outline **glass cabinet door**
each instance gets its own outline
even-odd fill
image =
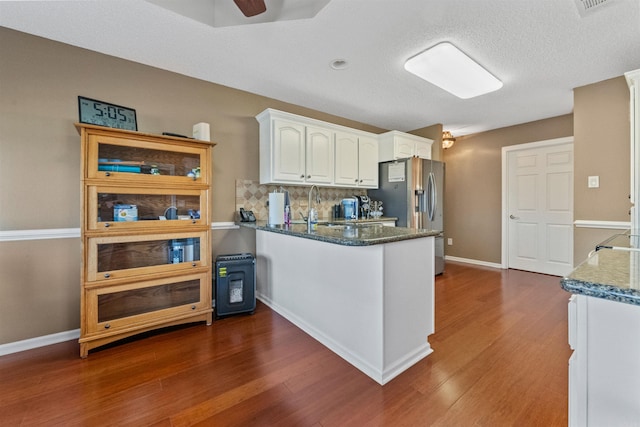
[[[101,186],[89,185],[87,189],[87,228],[91,230],[104,230],[135,229],[161,226],[163,227],[208,226],[206,218],[201,217],[201,208],[207,204],[207,192],[203,190],[177,189],[160,189]]]
[[[188,270],[208,266],[208,259],[200,257],[201,253],[208,254],[207,232],[198,233],[165,233],[160,235],[144,236],[128,236],[94,237],[88,239],[88,262],[86,266],[86,278],[87,282],[110,281],[137,276]]]
[[[118,138],[97,134],[90,134],[88,139],[87,178],[108,178],[115,181],[123,179],[128,180],[134,179],[144,182],[168,182],[201,183],[208,184],[208,171],[209,163],[206,158],[207,150],[203,147],[194,146],[194,144],[182,144],[177,141],[172,143],[160,138],[161,144],[152,141]]]
[[[206,288],[209,274],[195,274],[115,286],[99,287],[87,290],[87,305],[92,318],[88,319],[89,332],[98,332],[117,329],[123,327],[131,327],[132,323],[141,322],[150,322],[159,319],[210,309],[211,301],[206,301]]]

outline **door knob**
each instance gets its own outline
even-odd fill
[[[511,214],[509,217],[510,217],[510,219],[516,220],[520,218],[518,217],[517,217]]]

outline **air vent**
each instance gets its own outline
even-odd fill
[[[590,15],[595,12],[601,9],[605,6],[611,4],[615,2],[615,0],[575,0],[576,5],[579,13],[581,17],[584,17]]]

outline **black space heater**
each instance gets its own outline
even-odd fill
[[[251,253],[240,253],[242,254],[221,255],[216,257],[215,294],[215,310],[216,318],[241,313],[253,313],[256,307],[255,290],[256,281],[255,258]]]

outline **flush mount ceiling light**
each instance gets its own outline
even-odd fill
[[[442,42],[406,61],[405,66],[406,70],[462,99],[467,99],[491,92],[499,89],[503,86],[502,82],[491,74],[452,44],[447,42]]]
[[[455,139],[449,131],[444,131],[442,135],[442,145],[443,149],[447,149],[452,147],[454,144],[456,139]]]

